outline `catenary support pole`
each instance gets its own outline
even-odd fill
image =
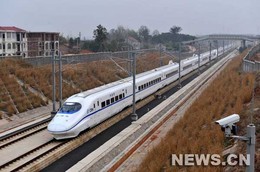
[[[63,107],[62,106],[62,56],[60,51],[59,54],[59,94],[60,98],[59,103],[59,108]]]
[[[218,59],[219,54],[218,50],[218,39],[216,43],[217,43],[217,61]]]
[[[212,56],[211,51],[211,42],[209,42],[210,50],[209,63],[211,67],[211,54]]]
[[[224,39],[223,42],[223,56],[225,51],[224,45],[225,45]]]
[[[163,45],[159,44],[160,52],[160,67],[163,66],[162,55],[162,46]]]
[[[56,88],[55,84],[56,86],[55,73],[55,55],[53,51],[52,53],[52,93],[53,107],[52,114],[55,114],[56,112]]]
[[[136,56],[134,52],[132,53],[133,67],[132,73],[133,75],[133,112],[131,116],[131,119],[134,121],[138,120],[138,115],[136,113],[135,97],[136,83],[135,83],[136,81],[135,77],[136,73]]]
[[[179,55],[178,53],[179,58],[178,63],[179,61],[179,79],[178,80],[179,84],[179,88],[181,88],[182,87],[181,82],[181,43],[179,43]]]
[[[199,48],[198,61],[198,75],[200,75],[200,58],[201,50],[201,46],[199,42]]]
[[[132,61],[130,51],[130,47],[128,44],[127,48],[128,52],[128,63],[127,61],[128,67],[128,76],[130,77],[132,74],[132,69],[131,71],[132,67],[132,63],[131,59]],[[127,40],[128,40],[128,39],[127,38]]]

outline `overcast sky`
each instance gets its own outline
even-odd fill
[[[109,30],[120,25],[132,29],[137,30],[142,25],[147,26],[153,32],[156,28],[160,32],[167,32],[174,25],[182,27],[184,33],[195,35],[201,35],[217,33],[248,34],[260,34],[260,0],[1,0],[0,21],[0,26],[16,26],[29,31],[50,31],[63,33],[64,36],[77,36],[80,31],[83,37],[93,38],[93,31],[99,23]]]

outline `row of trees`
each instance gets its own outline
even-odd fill
[[[169,32],[161,33],[157,30],[156,30],[151,33],[150,29],[146,26],[141,26],[137,31],[123,27],[124,26],[119,26],[115,29],[112,29],[108,32],[106,28],[102,25],[98,25],[96,29],[93,32],[93,36],[94,40],[80,40],[80,38],[67,38],[69,46],[72,47],[80,43],[81,49],[87,49],[95,52],[100,51],[121,51],[126,49],[129,43],[127,38],[133,38],[137,41],[140,42],[141,48],[149,48],[153,47],[157,44],[163,44],[169,49],[175,50],[177,48],[178,42],[183,41],[194,39],[196,37],[189,35],[181,34],[182,28],[178,26],[174,26],[169,29]],[[59,40],[65,41],[64,37]]]

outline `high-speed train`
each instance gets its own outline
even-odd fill
[[[92,127],[98,124],[121,111],[126,107],[132,105],[133,85],[132,77],[130,77],[105,85],[83,92],[74,95],[68,98],[48,125],[48,130],[57,140],[75,137],[82,131]],[[140,100],[152,94],[163,87],[177,80],[179,76],[179,63],[168,63],[170,64],[136,75],[136,85],[135,89],[136,95],[136,101]],[[200,55],[200,61],[198,55],[194,55],[191,57],[181,61],[181,76],[183,76],[203,65],[210,61],[210,52],[205,52]],[[215,49],[211,51],[211,59],[214,59],[219,55],[223,54],[223,48],[218,51]],[[231,49],[231,45],[230,45],[224,47],[225,52]]]

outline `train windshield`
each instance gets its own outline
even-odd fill
[[[64,103],[60,110],[59,111],[59,112],[64,113],[74,113],[80,110],[81,108],[81,104],[79,103],[71,102],[68,102]]]

